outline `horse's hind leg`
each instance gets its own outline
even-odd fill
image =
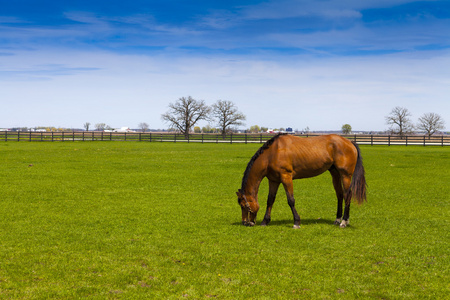
[[[329,170],[332,177],[333,185],[336,193],[337,199],[337,208],[336,219],[334,223],[336,225],[340,225],[340,224],[342,220],[343,209],[343,205],[344,193],[340,174],[336,168],[333,168]]]
[[[269,193],[267,202],[267,206],[264,218],[261,224],[261,226],[266,226],[271,220],[271,212],[276,196],[280,183],[272,181],[269,180]]]
[[[349,221],[350,206],[351,202],[352,194],[350,187],[351,181],[351,176],[342,176],[342,180],[343,184],[345,199],[345,206],[343,218],[342,222],[341,222],[339,227],[344,228],[348,225]]]

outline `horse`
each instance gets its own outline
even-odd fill
[[[293,190],[293,180],[313,177],[329,171],[331,175],[338,202],[335,224],[344,229],[349,223],[350,204],[352,199],[356,200],[358,204],[362,204],[366,199],[366,187],[365,172],[359,147],[356,143],[335,134],[304,138],[287,134],[278,134],[263,144],[251,159],[247,166],[243,176],[241,188],[236,193],[242,214],[242,224],[248,226],[254,226],[258,211],[260,207],[258,201],[258,192],[261,181],[267,176],[269,183],[269,191],[266,210],[261,226],[267,226],[271,220],[271,212],[279,186],[282,183],[287,196],[288,203],[292,211],[294,222],[293,228],[300,228],[300,217],[296,211]],[[343,214],[343,202],[345,198],[345,209]]]

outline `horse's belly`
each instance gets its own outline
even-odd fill
[[[300,170],[296,172],[294,172],[293,177],[293,179],[297,179],[314,177],[319,175],[323,173],[329,169],[330,168],[319,168],[321,169],[316,169]]]

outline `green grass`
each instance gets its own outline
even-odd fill
[[[450,211],[450,148],[434,147],[407,147],[361,146],[368,184],[368,202],[361,206],[352,205],[350,226],[344,229],[332,225],[335,217],[336,201],[329,174],[295,182],[296,206],[302,218],[300,230],[292,230],[293,218],[281,188],[272,213],[272,222],[269,226],[248,228],[240,225],[240,211],[235,194],[239,187],[246,164],[260,145],[114,142],[69,142],[47,143],[9,142],[0,144],[0,299],[88,298],[93,299],[200,299],[205,298],[228,299],[393,299],[416,298],[446,299],[450,293],[449,227]],[[260,189],[261,210],[257,220],[259,224],[263,216],[268,188],[265,180]]]

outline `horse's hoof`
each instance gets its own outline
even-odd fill
[[[334,225],[340,225],[341,224],[341,220],[343,219],[337,219],[334,221]]]
[[[248,222],[248,224],[247,225],[251,227],[252,227],[256,224],[253,222]]]
[[[340,224],[340,228],[344,228],[347,227],[348,223],[349,223],[347,219],[347,221],[345,220],[343,220]]]
[[[293,229],[300,229],[300,225],[293,225]]]

